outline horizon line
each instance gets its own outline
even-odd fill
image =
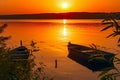
[[[0,14],[1,16],[4,15],[26,15],[39,14],[59,14],[72,13],[120,13],[120,11],[118,12],[52,12],[40,13],[18,13],[6,14]]]

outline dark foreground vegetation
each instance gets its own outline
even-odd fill
[[[40,63],[36,65],[35,61],[34,63],[35,58],[34,53],[40,50],[36,47],[36,43],[37,44],[35,41],[31,41],[30,43],[29,50],[29,57],[27,59],[19,58],[18,55],[16,60],[16,57],[13,57],[12,50],[13,50],[12,48],[8,48],[6,44],[6,41],[10,39],[12,37],[8,36],[4,36],[0,35],[0,80],[53,80],[49,78],[48,77],[45,73],[44,70],[45,66],[41,61]],[[7,26],[7,24],[3,24],[5,25],[1,25],[0,29],[0,33],[2,33]]]
[[[118,37],[118,41],[115,42],[118,42],[118,46],[120,47],[120,28],[119,21],[117,21],[116,16],[115,18],[112,14],[108,14],[110,15],[106,15],[108,16],[103,20],[102,24],[105,25],[105,29],[104,27],[101,31],[105,31],[109,29],[109,28],[113,28],[113,32],[106,37],[107,38],[112,37],[116,37],[117,36]],[[114,68],[110,67],[107,68],[102,70],[102,71],[99,75],[100,79],[103,80],[119,80],[120,78],[120,69],[118,68],[116,67],[118,67],[120,63],[120,59],[116,57],[114,57]]]

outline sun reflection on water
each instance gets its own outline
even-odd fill
[[[64,26],[67,22],[67,20],[65,18],[63,21]]]
[[[67,39],[68,34],[67,25],[66,26],[67,20],[65,18],[63,21],[63,31],[62,29],[63,40],[66,41]]]
[[[67,36],[67,31],[66,24],[67,20],[65,18],[63,21],[64,26],[63,27],[63,35],[64,37]]]
[[[65,25],[64,26],[63,31],[63,35],[66,36],[67,36],[67,29]]]

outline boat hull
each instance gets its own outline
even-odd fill
[[[20,47],[13,49],[11,53],[12,53],[11,56],[12,59],[15,60],[21,60],[28,59],[29,55],[30,55],[30,51],[25,47],[24,46],[20,46]]]

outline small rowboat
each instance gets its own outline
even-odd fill
[[[10,55],[12,55],[12,59],[15,60],[27,60],[29,56],[30,52],[26,47],[22,45],[22,41],[20,41],[20,46],[12,50],[12,54]]]
[[[69,51],[68,57],[78,63],[84,66],[93,71],[101,71],[106,68],[110,67],[114,68],[113,59],[114,61],[115,54],[108,52],[104,52],[106,51],[99,50],[89,47],[81,45],[73,44],[69,42],[68,45],[68,53]]]

